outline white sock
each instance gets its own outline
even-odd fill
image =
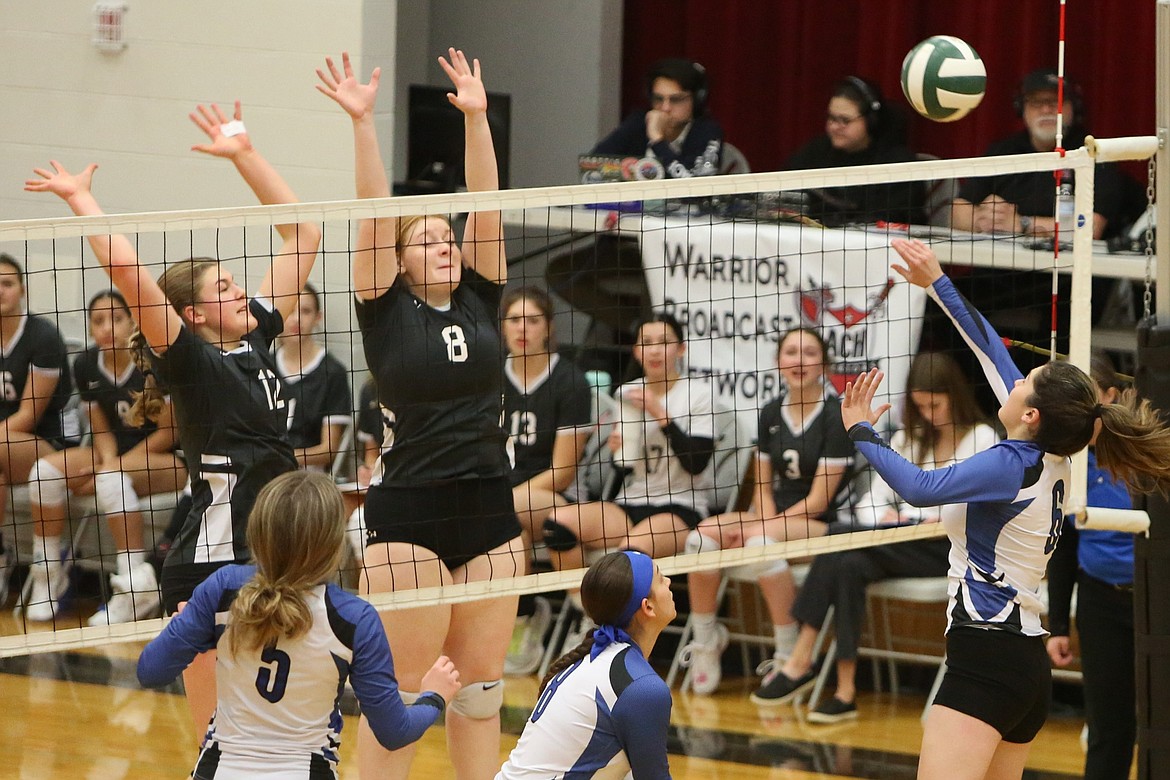
[[[713,642],[715,638],[717,619],[715,613],[705,613],[691,612],[694,640],[696,643],[705,645]]]
[[[124,550],[117,553],[117,573],[121,575],[129,575],[132,569],[146,563],[146,553],[142,550]]]
[[[795,647],[799,634],[799,624],[796,622],[788,624],[774,627],[775,655],[778,658],[782,658],[786,659],[791,656]]]
[[[59,564],[61,559],[61,536],[54,536],[34,537],[33,563],[44,562],[51,564]]]

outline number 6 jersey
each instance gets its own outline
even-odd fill
[[[402,276],[384,294],[370,301],[356,300],[356,311],[367,362],[375,379],[379,401],[388,425],[383,447],[383,486],[410,486],[447,479],[503,477],[510,472],[500,420],[502,409],[502,350],[498,327],[500,287],[464,266],[461,284],[454,291],[448,309],[433,308],[410,292]]]

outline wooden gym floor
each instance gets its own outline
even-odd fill
[[[166,691],[145,691],[136,684],[135,663],[140,646],[128,644],[93,650],[0,659],[0,700],[4,708],[0,730],[0,778],[174,778],[186,778],[195,761],[196,740],[183,697],[176,686]],[[675,693],[670,749],[674,778],[802,780],[806,778],[914,778],[920,737],[921,695],[862,694],[859,721],[821,727],[804,722],[802,710],[785,707],[762,711],[747,700],[752,680],[727,679],[718,694],[708,698]],[[1026,777],[1035,780],[1080,777],[1083,758],[1078,739],[1082,724],[1078,716],[1054,714],[1034,744]],[[537,682],[534,678],[508,678],[500,761],[514,744],[535,699]],[[430,778],[452,778],[441,727],[426,734],[412,776]],[[356,718],[347,715],[343,737],[341,778],[358,778],[354,757]],[[0,634],[18,632],[9,610],[0,615]]]

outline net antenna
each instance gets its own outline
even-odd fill
[[[1057,352],[1058,303],[1058,271],[1060,248],[1061,227],[1060,223],[1062,198],[1061,198],[1064,168],[1056,168],[1054,172],[1054,216],[1053,239],[1053,260],[1051,272],[1050,337],[1050,359],[1055,360]],[[1066,154],[1063,145],[1064,66],[1066,22],[1066,0],[1060,0],[1057,66],[1057,104],[1055,149],[1062,157]]]

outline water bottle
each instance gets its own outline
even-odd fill
[[[1063,244],[1072,244],[1076,217],[1073,190],[1072,171],[1065,171],[1057,197],[1057,215],[1059,222],[1059,241]]]

